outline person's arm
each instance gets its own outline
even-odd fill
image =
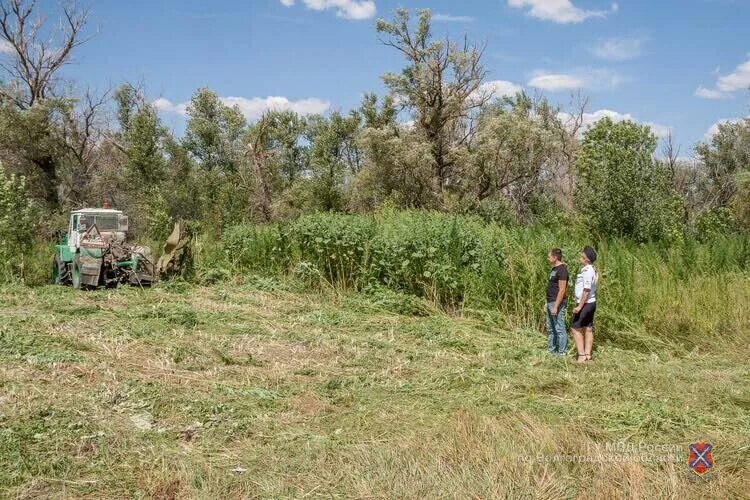
[[[580,302],[576,307],[573,312],[575,313],[579,313],[583,306],[586,302],[588,298],[590,292],[590,288],[584,288],[581,298]]]
[[[552,307],[551,311],[552,316],[557,315],[560,306],[565,296],[567,284],[567,280],[560,280],[558,283],[559,288],[558,291],[553,308]]]

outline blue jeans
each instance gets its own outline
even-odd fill
[[[564,355],[567,351],[567,332],[565,323],[566,303],[564,300],[560,305],[556,316],[552,316],[551,312],[554,302],[548,302],[546,306],[546,323],[548,335],[548,350],[550,353]]]

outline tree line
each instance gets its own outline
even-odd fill
[[[82,43],[95,43],[85,34],[89,12],[68,3],[61,8],[61,23],[44,24],[34,0],[0,0],[0,36],[7,50],[0,67],[4,76],[0,86],[0,159],[4,183],[0,183],[0,220],[9,225],[7,240],[29,241],[29,225],[41,234],[49,234],[54,216],[77,206],[99,206],[105,201],[128,212],[136,232],[162,238],[176,218],[195,222],[202,230],[218,233],[229,224],[283,220],[316,211],[370,212],[384,205],[480,215],[501,224],[529,224],[563,218],[581,221],[595,234],[625,236],[639,241],[656,240],[678,241],[691,232],[698,235],[750,230],[750,120],[724,124],[710,142],[695,145],[696,162],[682,162],[670,136],[663,146],[663,158],[657,158],[658,141],[649,127],[629,121],[614,122],[606,117],[588,128],[584,122],[587,99],[577,94],[565,110],[539,95],[496,96],[484,62],[484,46],[465,37],[459,41],[435,37],[429,11],[396,10],[391,20],[378,20],[375,32],[386,50],[396,50],[404,59],[403,69],[382,76],[388,92],[381,96],[368,92],[355,110],[308,116],[285,110],[270,110],[250,124],[237,106],[226,106],[215,91],[205,88],[196,90],[186,109],[187,121],[184,135],[178,138],[163,122],[142,84],[124,83],[114,90],[95,93],[62,78],[62,71]],[[24,220],[23,228],[14,229],[13,220]]]

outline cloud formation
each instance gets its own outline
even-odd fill
[[[645,37],[617,37],[615,38],[601,39],[590,50],[595,56],[601,59],[615,61],[622,61],[636,58],[641,55],[642,48],[646,41]]]
[[[704,139],[708,141],[712,140],[714,136],[719,132],[719,126],[724,124],[740,122],[743,120],[750,120],[750,115],[745,118],[741,118],[737,117],[728,119],[721,119],[711,125],[704,135]]]
[[[588,10],[577,7],[569,0],[508,0],[508,5],[513,8],[526,9],[529,16],[542,20],[554,22],[560,24],[579,23],[591,18],[602,18],[611,13],[617,12],[619,8],[617,3],[612,3],[609,11],[595,10]]]
[[[357,20],[372,18],[377,11],[375,2],[372,0],[300,0],[309,9],[321,11],[332,9],[336,9],[336,15],[343,18]],[[295,4],[295,0],[280,0],[281,4],[287,7],[291,7]]]
[[[586,82],[582,78],[568,74],[540,73],[529,80],[528,85],[536,88],[553,92],[575,90],[583,88],[586,86]]]
[[[583,68],[567,72],[561,73],[552,73],[541,70],[535,71],[527,83],[528,86],[547,91],[552,92],[572,91],[581,89],[598,90],[616,88],[627,79],[617,73],[607,69],[597,69]]]
[[[646,122],[640,122],[628,113],[622,113],[607,109],[601,109],[590,113],[584,113],[582,119],[581,133],[593,126],[595,123],[604,118],[609,118],[615,122],[619,122],[627,120],[649,126],[654,134],[659,138],[664,138],[671,133],[672,127],[648,121]],[[575,117],[568,113],[562,112],[557,115],[566,124],[572,125]]]
[[[237,106],[246,118],[251,122],[261,117],[263,113],[269,110],[291,110],[301,115],[305,115],[325,113],[331,106],[330,102],[315,98],[310,98],[293,101],[281,96],[271,96],[264,98],[255,97],[251,98],[229,96],[220,98],[221,102],[228,106]],[[153,106],[161,112],[187,116],[187,109],[189,102],[174,103],[164,98],[159,98],[152,102]]]
[[[494,80],[483,83],[477,90],[476,93],[482,96],[492,95],[497,98],[506,96],[510,97],[513,96],[519,92],[523,91],[523,87],[510,81],[500,80]]]
[[[695,91],[695,96],[708,99],[718,99],[731,97],[734,92],[750,89],[750,55],[747,61],[739,64],[732,73],[718,77],[715,88],[711,89],[700,86]]]

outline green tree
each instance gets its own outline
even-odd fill
[[[66,154],[62,131],[58,118],[70,105],[69,101],[61,99],[49,99],[39,102],[28,108],[19,108],[12,100],[0,98],[0,158],[7,165],[12,166],[12,172],[25,176],[29,184],[29,192],[35,198],[45,201],[51,209],[59,206],[59,181],[60,171]]]
[[[0,136],[4,136],[0,142],[0,154],[6,161],[16,155],[22,160],[18,168],[36,188],[30,192],[44,199],[50,208],[57,208],[60,202],[59,193],[59,177],[67,154],[61,113],[70,112],[72,102],[64,97],[67,93],[59,85],[58,73],[70,60],[74,49],[87,40],[81,35],[87,20],[87,11],[78,9],[72,4],[61,6],[61,21],[57,27],[48,25],[36,10],[36,2],[21,0],[0,0],[0,40],[4,45],[6,56],[0,70],[6,77],[0,88]],[[15,167],[16,162],[7,162]]]
[[[216,93],[205,87],[197,90],[187,108],[188,119],[184,141],[185,147],[192,155],[201,169],[207,172],[227,173],[236,171],[243,154],[242,138],[246,125],[246,120],[237,106],[230,107],[223,104]]]
[[[353,180],[350,196],[351,208],[360,211],[372,210],[387,202],[403,207],[427,207],[438,208],[443,202],[434,188],[434,158],[431,151],[431,144],[420,135],[413,132],[408,125],[396,123],[397,112],[392,96],[386,96],[379,105],[375,95],[367,94],[360,109],[364,127],[358,135],[357,143],[362,153],[362,166]]]
[[[710,204],[708,208],[726,206],[730,203],[737,189],[736,178],[742,172],[750,171],[750,117],[740,121],[724,123],[718,126],[718,131],[712,138],[710,143],[700,143],[696,148],[696,153],[703,163],[710,181],[711,187],[709,195]]]
[[[666,169],[652,157],[658,142],[649,127],[626,121],[616,123],[605,117],[586,131],[577,159],[576,205],[596,233],[600,235],[630,236],[638,240],[665,239],[673,240],[681,238],[683,213],[682,201],[672,189]]]
[[[432,186],[438,199],[442,200],[444,188],[458,184],[455,177],[459,161],[469,137],[468,121],[472,113],[479,108],[489,99],[490,95],[481,95],[480,88],[486,73],[482,63],[483,48],[472,44],[466,38],[460,43],[449,39],[434,40],[431,26],[431,14],[429,10],[420,10],[415,28],[411,26],[409,10],[398,9],[392,21],[378,20],[376,27],[383,43],[398,50],[408,62],[400,74],[390,73],[383,76],[383,80],[397,102],[412,112],[414,123],[414,133],[419,136],[418,140],[429,143],[432,169]]]
[[[477,130],[471,145],[467,171],[463,179],[465,197],[480,201],[498,199],[510,204],[518,220],[526,217],[529,202],[536,196],[541,195],[547,181],[551,180],[551,172],[559,160],[562,148],[556,130],[561,126],[556,109],[544,99],[535,104],[526,94],[520,93],[513,98],[507,98],[482,110],[477,121]]]
[[[334,111],[329,117],[315,116],[310,118],[308,127],[307,138],[310,144],[309,150],[311,179],[315,208],[326,210],[340,210],[344,208],[344,189],[351,184],[352,177],[360,171],[362,163],[362,153],[357,143],[357,138],[360,130],[361,116],[356,110],[346,116]]]

